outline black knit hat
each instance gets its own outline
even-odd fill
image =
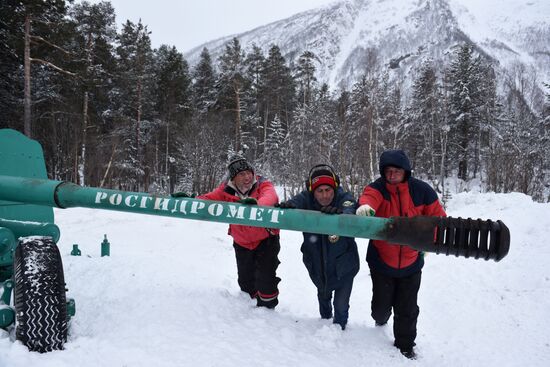
[[[244,157],[237,155],[233,156],[232,156],[227,167],[229,172],[229,176],[231,180],[232,179],[240,172],[249,170],[253,173],[254,173],[254,169],[252,165],[250,165],[248,161]]]

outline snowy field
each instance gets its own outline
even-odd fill
[[[13,342],[10,335],[0,330],[0,367],[195,366],[230,366],[234,367],[295,366],[548,366],[550,358],[550,245],[548,241],[550,225],[550,204],[540,204],[521,194],[482,194],[465,193],[455,195],[448,207],[449,215],[502,220],[510,227],[512,240],[509,256],[499,263],[434,255],[427,255],[419,298],[420,311],[417,343],[418,361],[408,361],[392,346],[392,324],[376,329],[370,317],[371,282],[365,260],[367,240],[358,240],[362,262],[353,290],[348,328],[344,331],[318,316],[316,292],[301,261],[301,233],[285,231],[281,234],[280,303],[276,310],[259,309],[238,290],[234,255],[226,224],[203,222],[85,209],[56,210],[56,219],[62,233],[60,244],[69,296],[76,300],[77,313],[72,322],[65,350],[45,354],[31,353],[19,342]],[[100,244],[106,233],[111,244],[111,257],[100,258]],[[69,256],[73,243],[78,243],[83,257]]]

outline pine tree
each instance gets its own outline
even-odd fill
[[[216,76],[213,67],[210,54],[208,49],[204,48],[200,54],[200,58],[192,74],[193,82],[192,88],[193,94],[193,104],[197,113],[203,115],[207,113],[210,108],[212,108],[216,101],[215,90],[215,84]]]
[[[442,108],[441,104],[442,98],[439,85],[437,79],[436,71],[431,61],[429,60],[423,63],[419,71],[418,77],[413,84],[413,91],[411,105],[408,112],[411,123],[407,129],[412,132],[409,136],[408,143],[408,150],[412,163],[416,170],[427,175],[432,180],[438,173],[438,163],[442,153],[442,148],[440,144],[441,127],[440,122],[442,114]]]
[[[79,134],[76,130],[80,125],[79,117],[82,111],[82,105],[78,96],[78,88],[81,72],[78,66],[79,56],[74,53],[75,34],[72,24],[67,17],[67,4],[63,1],[47,1],[43,2],[29,1],[19,4],[16,13],[11,15],[16,17],[20,15],[24,18],[14,36],[18,38],[19,58],[24,75],[22,81],[24,121],[22,131],[41,142],[45,153],[47,169],[52,177],[59,177],[76,182],[78,181],[78,166],[76,160],[78,153],[75,149]],[[27,42],[20,42],[24,38]]]
[[[229,111],[234,117],[234,149],[239,152],[242,148],[242,124],[241,117],[244,107],[243,94],[249,83],[246,79],[246,73],[245,54],[242,50],[239,42],[237,38],[233,38],[231,42],[226,45],[225,52],[220,56],[219,63],[219,78],[217,83],[219,92],[219,102],[224,111]]]
[[[47,0],[43,1],[35,0],[30,1],[26,1],[15,8],[16,12],[23,16],[24,22],[24,50],[23,54],[24,68],[24,132],[28,137],[32,137],[31,97],[32,99],[31,86],[31,62],[45,65],[54,70],[73,76],[75,75],[52,62],[47,60],[47,57],[38,57],[33,53],[31,53],[31,42],[36,42],[50,46],[49,52],[38,52],[38,56],[45,56],[52,52],[59,50],[66,53],[64,49],[53,42],[48,36],[51,35],[56,28],[50,25],[61,24],[62,20],[66,13],[67,8],[64,0]]]
[[[383,93],[381,97],[380,115],[381,123],[381,129],[383,133],[380,140],[382,150],[389,149],[396,149],[404,147],[404,141],[406,136],[405,127],[405,119],[402,104],[402,93],[400,85],[398,83],[394,83],[390,86],[386,78],[384,78],[383,87]]]
[[[104,122],[104,112],[110,110],[110,105],[106,102],[108,91],[112,86],[113,67],[112,46],[116,36],[115,14],[112,5],[107,2],[92,4],[85,1],[71,8],[70,14],[74,29],[74,44],[72,51],[79,63],[78,94],[82,96],[82,115],[80,129],[77,140],[80,145],[76,151],[78,155],[75,159],[78,170],[77,182],[83,186],[88,182],[87,177],[93,177],[93,184],[100,184],[99,180],[101,175],[105,176],[108,158],[102,149],[97,149],[101,139],[97,139],[97,134],[106,131],[106,126],[101,126]],[[110,152],[113,148],[105,146]],[[86,153],[91,150],[91,154]]]
[[[478,123],[478,133],[476,141],[476,158],[474,161],[474,178],[479,170],[481,180],[486,181],[487,176],[492,168],[489,164],[489,157],[491,154],[491,148],[495,143],[495,132],[498,127],[499,112],[497,89],[497,84],[495,71],[491,65],[487,63],[482,63],[480,70],[480,102],[477,109]]]
[[[336,119],[335,114],[334,103],[330,97],[328,84],[323,83],[316,96],[313,107],[315,112],[313,123],[314,129],[318,132],[315,141],[317,148],[316,153],[314,157],[317,162],[331,164],[337,145],[334,139],[337,133],[335,121]]]
[[[296,69],[295,79],[299,85],[298,97],[300,101],[304,104],[309,104],[311,101],[314,87],[317,80],[315,76],[316,68],[314,64],[316,57],[314,53],[310,51],[305,51],[299,56],[298,63]]]
[[[19,72],[21,65],[20,61],[23,51],[20,41],[24,36],[21,30],[21,26],[24,22],[24,15],[19,5],[12,1],[1,1],[0,6],[0,41],[0,109],[2,112],[2,119],[0,119],[0,128],[13,128],[23,131],[23,121],[22,110],[19,106],[21,100],[23,100],[23,78],[21,78]]]
[[[183,57],[173,46],[162,45],[155,53],[154,57],[156,88],[155,94],[157,100],[155,109],[158,113],[161,128],[158,132],[157,139],[160,152],[153,169],[155,180],[160,187],[166,192],[173,192],[179,178],[186,176],[187,172],[178,162],[182,162],[184,152],[181,148],[185,131],[185,125],[190,122],[191,112],[191,95],[190,86],[191,80],[187,61]]]
[[[267,132],[268,123],[273,119],[275,115],[278,115],[282,122],[284,128],[288,130],[291,117],[290,113],[294,107],[295,89],[294,81],[291,74],[290,69],[281,53],[280,48],[276,45],[272,45],[269,50],[264,69],[264,79],[262,83],[262,94],[263,98],[262,113],[264,117],[264,128]]]
[[[378,119],[375,99],[378,92],[378,80],[365,74],[354,84],[351,95],[351,128],[356,133],[355,138],[357,142],[355,153],[353,157],[358,177],[358,182],[369,182],[374,180],[377,175],[376,164],[377,159],[378,131]]]
[[[351,158],[354,154],[353,150],[355,146],[354,141],[355,131],[352,130],[350,125],[351,115],[351,93],[345,90],[342,90],[336,102],[335,127],[335,133],[337,144],[335,148],[335,156],[332,161],[333,166],[337,172],[339,172],[340,178],[345,190],[349,191],[353,191],[355,183],[353,180],[352,168],[353,162]]]
[[[118,117],[119,123],[116,134],[119,139],[118,145],[119,149],[118,170],[120,176],[116,179],[120,184],[124,181],[129,182],[126,188],[134,190],[147,190],[150,182],[150,162],[147,158],[151,153],[149,143],[155,128],[153,112],[154,99],[151,94],[154,86],[152,71],[152,55],[151,43],[147,26],[143,25],[140,20],[137,24],[127,21],[118,37],[119,44],[116,50],[119,68],[117,78],[118,90],[117,101],[119,105]]]
[[[478,126],[476,122],[477,121],[476,110],[479,105],[479,58],[475,58],[473,54],[472,46],[468,44],[464,44],[456,53],[456,58],[452,63],[450,69],[450,82],[451,94],[450,101],[451,105],[452,131],[452,146],[455,147],[454,156],[458,164],[458,178],[466,181],[470,178],[468,168],[471,158],[471,153],[476,148],[470,143],[476,141],[477,131]]]
[[[216,77],[208,49],[204,48],[201,53],[199,61],[192,73],[192,93],[194,111],[191,123],[186,131],[184,144],[185,150],[185,163],[190,171],[192,191],[202,193],[213,189],[225,170],[225,158],[220,157],[219,151],[230,145],[226,142],[230,131],[220,124],[221,118],[214,108],[217,104]]]
[[[285,151],[284,146],[286,134],[282,126],[281,120],[276,116],[270,123],[268,130],[267,141],[266,139],[264,158],[264,166],[269,173],[274,177],[278,177],[285,172],[284,168],[285,156]]]
[[[244,99],[245,103],[248,107],[244,112],[242,140],[243,138],[243,149],[247,151],[252,160],[255,161],[260,155],[263,149],[261,142],[266,140],[264,133],[261,113],[263,81],[263,76],[265,64],[265,58],[262,51],[257,45],[253,44],[252,49],[247,55],[245,60],[246,68],[246,79],[249,83],[249,87],[245,91]]]

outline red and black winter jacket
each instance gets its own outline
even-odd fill
[[[381,217],[402,216],[407,217],[422,216],[447,216],[438,199],[436,192],[425,182],[409,176],[404,183],[393,185],[388,184],[384,178],[380,178],[366,187],[359,199],[359,205],[369,204],[375,211],[375,217]],[[410,275],[420,270],[424,265],[423,257],[419,256],[419,252],[405,245],[394,244],[378,240],[370,240],[367,255],[367,261],[369,265],[378,271],[390,276],[401,277]]]
[[[279,229],[271,229],[249,226],[230,224],[228,234],[232,236],[236,244],[242,247],[253,250],[260,244],[260,242],[270,236],[279,234]],[[273,185],[270,181],[259,176],[256,176],[256,181],[245,197],[255,198],[260,206],[272,206],[278,202],[278,197]],[[213,191],[196,197],[200,199],[230,202],[236,202],[242,199],[243,195],[239,196],[238,192],[231,185],[230,180],[225,180]]]

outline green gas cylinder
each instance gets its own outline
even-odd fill
[[[103,242],[101,244],[101,257],[106,256],[110,256],[110,244],[107,238],[106,234],[105,233]]]

